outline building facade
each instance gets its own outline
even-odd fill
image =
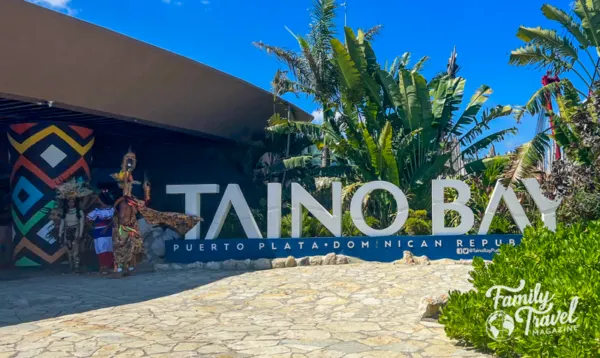
[[[0,46],[3,54],[0,58],[0,128],[4,134],[0,137],[0,186],[3,202],[0,218],[0,268],[15,264],[29,266],[50,265],[60,262],[62,255],[56,239],[48,236],[50,225],[47,209],[53,205],[52,194],[57,184],[74,176],[82,177],[96,184],[110,181],[109,175],[117,170],[123,154],[131,147],[139,159],[136,175],[141,178],[146,172],[153,184],[153,207],[160,210],[184,212],[183,198],[164,193],[166,184],[211,183],[251,185],[251,154],[258,149],[251,143],[263,137],[267,119],[277,112],[285,116],[289,111],[296,120],[310,120],[311,116],[289,103],[280,100],[275,104],[271,93],[208,66],[100,27],[20,0],[3,0],[0,4],[0,33],[11,36],[0,36]],[[205,200],[202,212],[213,213],[219,197]]]

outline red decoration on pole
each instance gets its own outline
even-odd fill
[[[548,84],[553,83],[560,82],[559,76],[550,76],[550,71],[548,71],[547,74],[542,77],[542,82],[543,86],[547,86]],[[547,110],[551,113],[553,112],[552,99],[550,93],[545,93],[546,102],[546,106]],[[561,155],[560,148],[556,142],[554,143],[555,153],[555,160],[561,160]],[[549,119],[551,130],[553,136],[555,134],[555,130],[553,120],[553,116],[550,114]]]

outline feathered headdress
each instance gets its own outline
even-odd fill
[[[74,178],[57,186],[56,190],[58,199],[72,199],[81,198],[93,194],[93,191],[89,188],[87,183],[80,178],[79,180]]]
[[[128,151],[123,157],[122,159],[121,170],[122,173],[130,172],[130,173],[134,171],[136,166],[137,162],[136,154],[132,152],[131,146]]]

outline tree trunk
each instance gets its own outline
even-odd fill
[[[291,137],[291,133],[288,133],[287,136],[287,142],[285,156],[284,160],[289,158],[290,147]],[[285,186],[286,179],[287,169],[284,168],[282,180],[282,184]]]
[[[322,149],[321,158],[321,166],[322,168],[329,167],[331,161],[329,148],[325,145]]]
[[[324,142],[324,145],[322,149],[321,158],[321,167],[324,168],[329,167],[331,163],[330,151],[328,147],[325,143],[325,138],[322,138]],[[325,108],[329,108],[327,102],[321,102],[321,107],[323,110],[323,120],[324,122],[329,121],[330,118],[333,118],[334,115],[332,114],[330,109],[325,110],[327,109]]]

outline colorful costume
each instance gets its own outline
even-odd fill
[[[121,170],[119,173],[110,175],[118,182],[120,188],[123,190],[123,196],[128,197],[132,196],[132,188],[134,184],[138,185],[141,183],[134,180],[132,174],[136,167],[137,161],[135,154],[131,152],[131,148],[123,158],[121,165]]]
[[[138,212],[151,225],[165,225],[171,227],[183,235],[193,228],[202,218],[176,213],[162,213],[146,207],[150,199],[150,184],[145,176],[144,185],[143,185],[145,201],[139,200],[132,196],[132,184],[142,184],[133,180],[132,174],[137,162],[135,154],[130,151],[124,156],[120,173],[111,176],[119,182],[119,187],[123,189],[123,196],[115,201],[114,206],[116,210],[113,221],[113,232],[112,236],[115,261],[118,271],[125,275],[134,267],[136,256],[143,253],[143,243],[137,219]]]
[[[84,212],[78,208],[68,209],[68,211],[61,220],[59,231],[60,242],[62,246],[66,248],[70,267],[74,271],[79,271],[80,259],[79,255],[80,251],[80,244],[82,240],[84,225]]]
[[[93,222],[93,230],[94,246],[98,259],[101,270],[103,269],[112,268],[114,265],[112,230],[113,222],[113,218],[116,210],[112,207],[108,207],[106,208],[97,208],[87,214],[87,219]]]
[[[114,219],[113,241],[115,256],[115,263],[118,269],[126,275],[130,267],[134,267],[135,263],[135,256],[143,251],[143,241],[140,232],[136,216],[137,212],[137,205],[134,198],[130,197],[121,197],[115,204],[116,211]]]
[[[59,237],[59,241],[62,246],[66,248],[70,267],[75,272],[79,271],[80,263],[80,246],[84,233],[84,214],[79,205],[81,198],[91,194],[92,192],[83,181],[78,181],[73,179],[62,184],[57,187],[57,199],[63,200],[63,210],[60,216]]]

